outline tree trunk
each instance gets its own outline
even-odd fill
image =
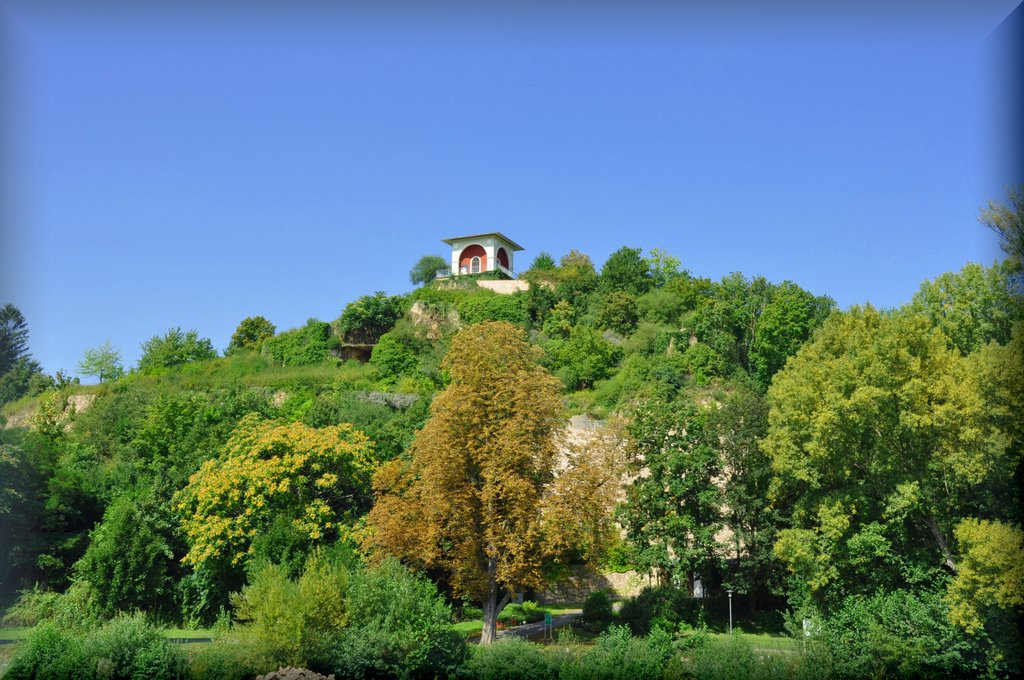
[[[486,599],[482,602],[483,618],[483,628],[481,634],[480,644],[491,644],[496,638],[496,625],[498,616],[510,600],[510,595],[506,592],[499,598],[499,592],[496,580],[496,570],[497,566],[495,558],[489,558],[488,567],[488,591]]]
[[[932,515],[926,515],[925,520],[933,535],[944,557],[945,564],[955,576],[958,572],[954,558],[945,541],[941,531]]]

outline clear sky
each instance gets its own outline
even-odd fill
[[[332,321],[353,298],[376,291],[407,292],[409,267],[423,254],[448,255],[441,238],[498,229],[525,247],[515,263],[521,271],[542,250],[559,257],[573,247],[588,253],[598,267],[619,246],[666,249],[694,273],[716,279],[734,271],[794,282],[847,306],[868,301],[882,308],[906,303],[923,279],[999,256],[994,237],[976,223],[978,209],[1024,178],[1006,152],[1004,57],[991,35],[1018,3],[1004,0],[899,5],[898,10],[829,3],[774,5],[732,2],[702,11],[643,1],[626,10],[604,5],[530,4],[483,10],[481,4],[375,3],[373,11],[326,3],[152,5],[0,1],[0,143],[2,148],[0,302],[13,301],[29,321],[31,351],[47,372],[74,371],[84,350],[110,340],[130,367],[138,359],[140,343],[173,327],[194,328],[223,350],[240,319],[261,313],[283,330],[315,317]]]

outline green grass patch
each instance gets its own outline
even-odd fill
[[[212,639],[215,635],[215,631],[211,629],[191,629],[170,628],[166,629],[162,629],[161,633],[164,637],[178,639]]]
[[[480,620],[470,620],[452,624],[453,629],[468,638],[477,636],[482,633],[483,622]]]
[[[800,642],[790,637],[764,634],[750,634],[737,631],[736,635],[742,635],[744,639],[749,642],[755,651],[767,651],[796,652],[801,650]],[[728,641],[730,637],[728,633],[710,633],[711,637],[718,641],[724,642]]]
[[[0,628],[0,640],[22,640],[28,637],[28,636],[33,629],[32,627],[12,627],[8,628]]]

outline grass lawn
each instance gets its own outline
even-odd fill
[[[215,634],[214,629],[187,629],[170,628],[160,630],[164,637],[180,639],[204,639],[213,638]]]
[[[16,628],[0,628],[0,640],[22,640],[27,638],[32,629],[31,627],[18,627]]]
[[[742,633],[743,638],[750,642],[755,651],[774,651],[793,652],[800,651],[800,645],[798,641],[790,637],[765,634],[758,634]],[[724,642],[729,640],[729,633],[711,633],[710,635],[717,640]]]

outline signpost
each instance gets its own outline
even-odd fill
[[[548,637],[550,634],[550,639],[554,640],[553,639],[553,627],[552,616],[550,612],[545,612],[544,619],[544,637]]]

